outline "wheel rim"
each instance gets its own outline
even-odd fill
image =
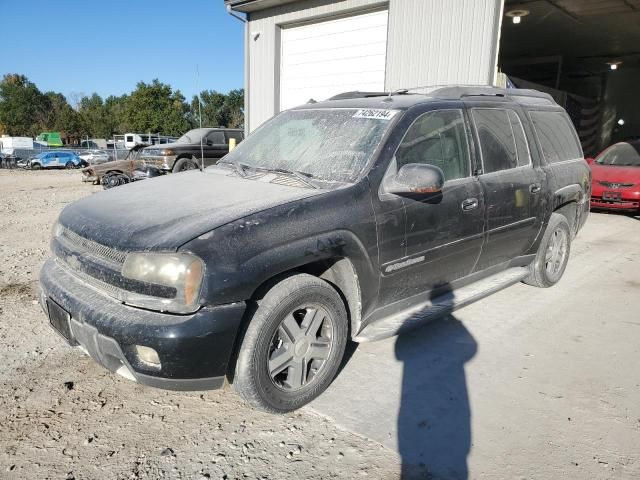
[[[191,162],[185,162],[181,167],[179,171],[185,171],[192,170],[197,168],[197,166]]]
[[[333,346],[333,320],[327,310],[320,306],[314,305],[299,308],[288,314],[281,322],[271,340],[267,361],[267,367],[271,380],[277,388],[287,391],[293,391],[298,390],[310,384],[325,367]]]
[[[106,179],[104,183],[107,188],[112,188],[117,186],[121,183],[120,182],[118,177],[114,175],[109,175]]]
[[[567,252],[568,238],[564,229],[559,228],[555,230],[551,236],[545,257],[545,267],[548,274],[555,275],[559,273],[564,263]]]

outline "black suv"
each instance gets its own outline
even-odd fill
[[[263,126],[217,164],[203,171],[169,176],[92,195],[63,209],[50,242],[54,255],[41,270],[42,304],[53,327],[72,345],[81,347],[103,366],[146,385],[179,390],[220,388],[226,377],[250,404],[276,413],[296,409],[323,392],[338,370],[348,340],[367,341],[390,337],[520,281],[544,288],[558,283],[566,267],[571,241],[588,217],[591,178],[578,138],[566,112],[546,94],[524,90],[505,90],[488,87],[448,87],[421,94],[345,94],[339,99],[306,105],[281,113]]]
[[[241,129],[216,128],[197,128],[189,131],[172,143],[145,147],[141,153],[141,158],[146,164],[155,166],[163,170],[175,173],[199,168],[201,164],[201,159],[204,158],[204,166],[212,165],[229,152],[230,148],[240,143],[245,136]]]

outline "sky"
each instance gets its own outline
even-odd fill
[[[198,91],[208,89],[224,92],[243,87],[243,23],[226,13],[223,0],[187,0],[179,1],[157,0],[112,0],[108,2],[93,0],[62,0],[57,2],[38,0],[0,0],[0,76],[9,73],[25,74],[43,92],[52,90],[64,94],[70,101],[75,96],[97,93],[103,97],[131,92],[139,81],[149,82],[155,78],[180,90],[188,100]]]

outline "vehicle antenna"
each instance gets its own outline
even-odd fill
[[[204,158],[203,145],[202,124],[201,105],[201,101],[199,85],[199,68],[196,64],[196,87],[198,103],[198,110],[200,134],[200,141],[201,157],[200,168],[201,172],[204,172]]]

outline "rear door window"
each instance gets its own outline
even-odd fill
[[[211,142],[212,144],[217,145],[225,144],[224,132],[220,131],[213,131],[208,134],[206,138],[207,139],[207,143]]]
[[[238,143],[243,140],[243,132],[229,131],[226,133],[228,139],[235,139],[236,141],[236,143]]]
[[[495,109],[473,108],[472,114],[478,135],[480,143],[484,173],[490,173],[513,168],[518,167],[518,156],[515,137],[508,111],[503,109]]]
[[[528,144],[521,120],[516,112],[512,110],[508,110],[508,114],[514,136],[516,146],[517,158],[517,164],[519,167],[529,165],[531,162],[530,152]]]
[[[567,115],[562,112],[544,111],[531,111],[530,114],[545,160],[549,163],[553,163],[582,158],[582,150],[575,133],[575,130]]]

